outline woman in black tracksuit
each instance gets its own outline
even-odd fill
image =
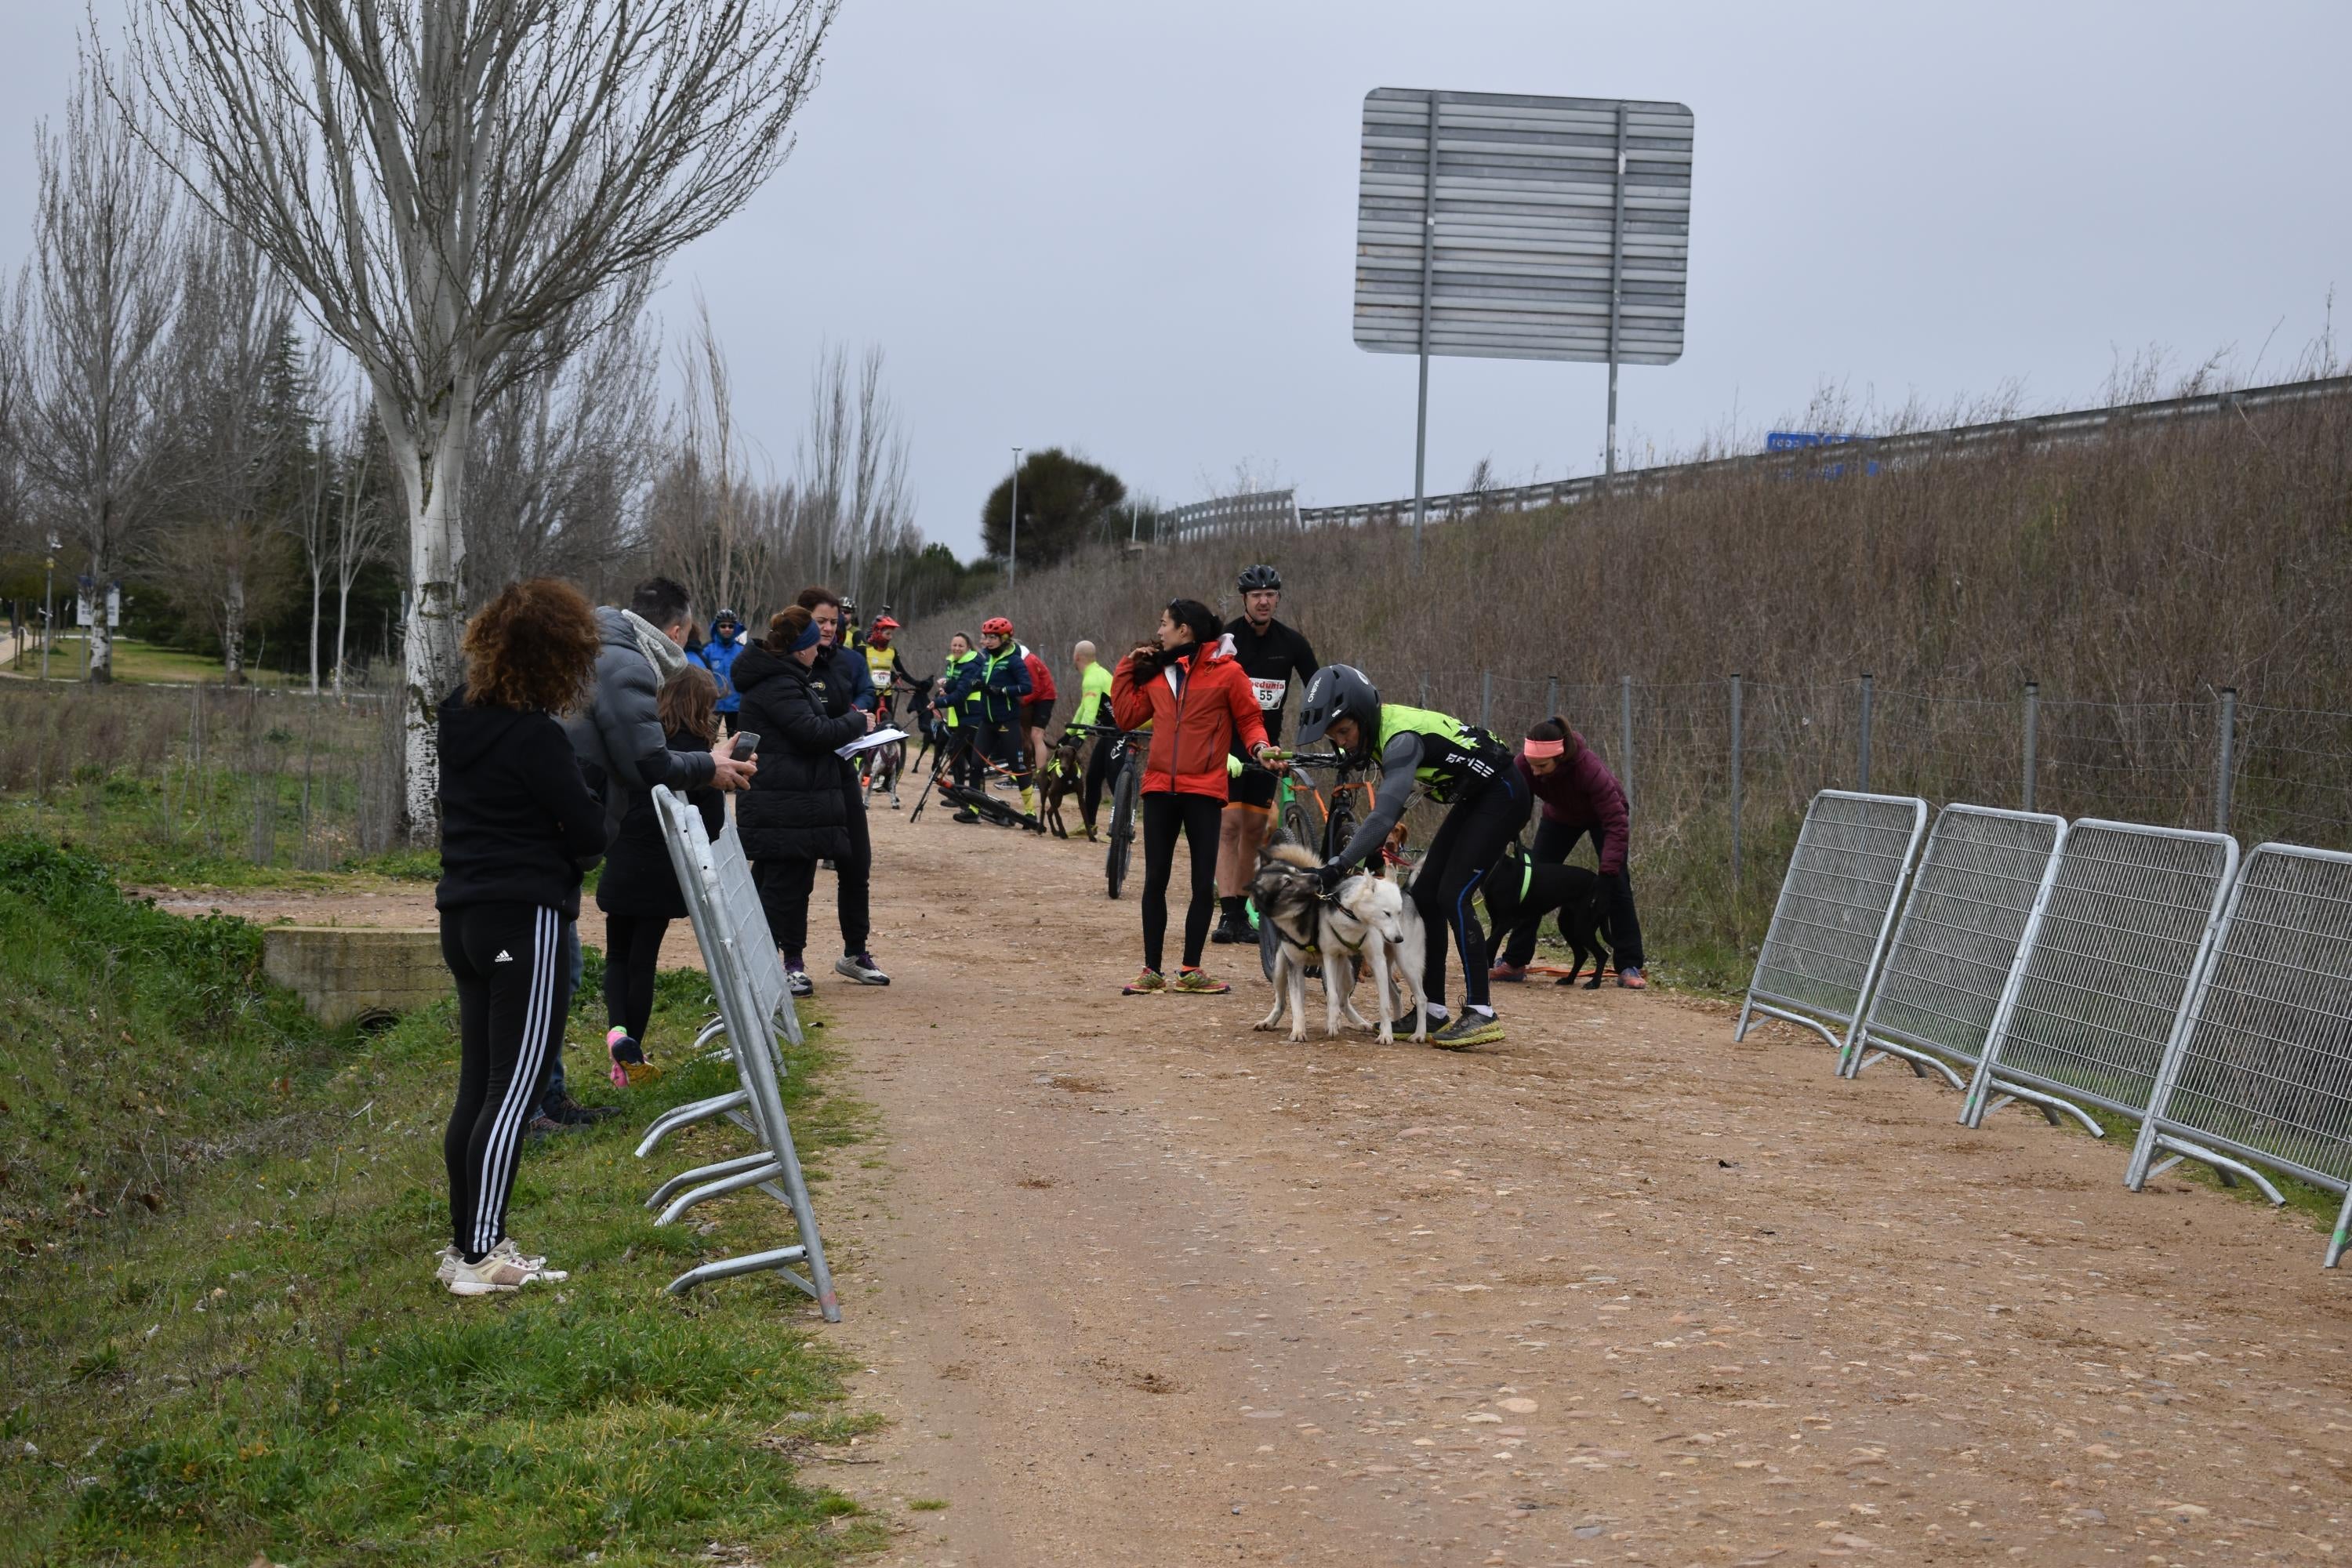
[[[856,708],[830,718],[815,670],[820,634],[809,612],[795,605],[773,616],[764,638],[738,656],[730,678],[740,696],[739,730],[758,734],[761,768],[737,806],[738,826],[772,936],[782,951],[792,993],[803,997],[814,990],[803,965],[810,898],[818,859],[845,857],[852,847],[837,749],[871,730],[873,716]]]
[[[607,1008],[609,1075],[616,1087],[626,1088],[652,1075],[644,1048],[660,949],[670,923],[688,914],[649,791],[632,791],[599,881],[595,903],[607,917],[604,995]],[[710,669],[691,661],[659,692],[658,711],[669,749],[691,752],[708,751],[716,737],[718,685]],[[698,810],[706,834],[714,840],[724,827],[725,811],[721,793],[709,786],[687,790],[686,801]]]
[[[443,954],[457,984],[461,1039],[460,1083],[443,1143],[449,1181],[452,1238],[436,1273],[454,1294],[476,1297],[566,1277],[520,1250],[504,1228],[519,1150],[545,1060],[560,1040],[571,997],[564,934],[578,912],[583,862],[604,849],[605,806],[590,790],[556,713],[572,707],[590,689],[602,639],[591,607],[576,590],[556,579],[511,584],[471,620],[465,632],[466,681],[445,699],[438,713],[442,875],[436,892]]]

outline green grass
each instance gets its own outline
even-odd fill
[[[257,980],[259,934],[234,921],[181,921],[119,898],[96,861],[17,838],[0,842],[0,1475],[8,1489],[0,1563],[349,1563],[678,1562],[717,1540],[772,1564],[825,1563],[878,1542],[881,1525],[795,1476],[794,1458],[860,1430],[807,1299],[771,1275],[723,1283],[675,1301],[660,1287],[699,1258],[776,1243],[792,1229],[781,1205],[740,1194],[657,1229],[637,1202],[661,1174],[740,1149],[732,1129],[692,1129],[646,1165],[632,1156],[636,1127],[661,1107],[725,1088],[725,1068],[678,1060],[703,1006],[699,975],[665,975],[652,1041],[669,1076],[628,1096],[631,1114],[526,1152],[512,1207],[516,1235],[572,1271],[566,1284],[470,1302],[450,1298],[431,1278],[447,1221],[439,1142],[456,1059],[446,1006],[372,1036],[322,1029]],[[802,1152],[815,1179],[864,1124],[859,1106],[822,1093],[823,1052],[798,1052],[787,1084]],[[613,1094],[575,1055],[583,1099]],[[573,1038],[600,1037],[601,1018],[575,1009]]]
[[[182,683],[193,681],[219,681],[225,679],[225,667],[219,659],[122,637],[115,639],[112,666],[114,679],[129,683]],[[50,656],[50,679],[79,680],[83,677],[86,649],[79,635],[61,635]],[[37,641],[7,664],[11,673],[38,677],[41,660]],[[264,675],[262,684],[275,684],[274,677]]]

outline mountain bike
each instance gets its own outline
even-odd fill
[[[1069,726],[1082,734],[1112,738],[1108,764],[1117,773],[1111,791],[1111,810],[1107,826],[1105,867],[1108,898],[1118,900],[1133,858],[1133,847],[1137,836],[1141,769],[1139,742],[1149,739],[1149,730],[1122,731],[1111,725]]]

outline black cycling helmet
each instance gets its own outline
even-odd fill
[[[714,628],[722,625],[734,625],[740,628],[743,624],[740,618],[730,608],[721,607],[714,615],[711,624]]]
[[[1335,720],[1344,717],[1355,720],[1360,738],[1349,760],[1360,764],[1377,743],[1381,702],[1378,689],[1360,670],[1344,664],[1323,665],[1307,681],[1304,695],[1298,740],[1301,745],[1313,745],[1324,738]]]
[[[1260,563],[1247,566],[1238,574],[1237,586],[1241,593],[1266,590],[1279,591],[1284,586],[1278,570],[1269,564]]]

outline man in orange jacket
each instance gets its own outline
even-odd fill
[[[1227,760],[1237,742],[1247,754],[1262,759],[1272,752],[1254,690],[1234,657],[1215,611],[1197,601],[1179,598],[1164,609],[1155,643],[1137,647],[1113,671],[1112,703],[1115,719],[1123,731],[1152,726],[1140,785],[1145,872],[1141,898],[1145,967],[1124,994],[1223,994],[1229,986],[1211,979],[1198,967],[1215,906],[1215,874],[1221,819],[1228,793]],[[1192,883],[1180,973],[1172,985],[1160,975],[1167,921],[1166,895],[1180,832],[1190,843]]]

